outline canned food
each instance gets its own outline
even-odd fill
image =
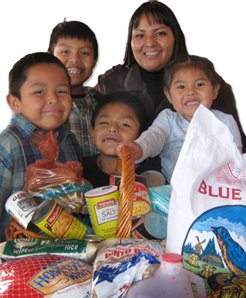
[[[166,238],[167,234],[167,222],[165,217],[161,214],[155,211],[151,211],[146,214],[138,221],[133,225],[131,235],[134,238],[140,238],[152,240],[152,239],[157,240],[162,240]]]
[[[47,199],[40,204],[34,214],[32,220],[32,222],[48,235],[52,237],[61,237],[67,238],[82,239],[86,233],[86,226],[80,221],[66,210],[61,207],[55,200],[51,199]]]
[[[118,202],[119,194],[118,187],[114,185],[109,185],[111,186],[100,187],[86,192],[85,195],[91,220],[92,226],[96,235],[102,236],[107,239],[115,238],[115,234],[117,225],[118,213]]]
[[[132,214],[133,220],[137,217],[143,215],[152,210],[151,205],[151,203],[145,177],[144,177],[140,175],[135,175],[134,195],[133,202],[133,210]],[[121,176],[121,172],[114,172],[110,174],[110,185],[115,185],[119,187],[120,185]]]
[[[114,172],[113,171],[110,175],[109,184],[112,185],[116,185],[118,188],[121,180],[121,172],[117,171]]]
[[[141,172],[141,176],[145,177],[146,181],[147,187],[150,188],[158,186],[165,185],[166,181],[166,180],[163,174],[157,171],[152,171],[146,171],[142,173]]]
[[[134,216],[132,219],[132,226],[137,222],[144,216],[142,215],[137,215],[139,216]]]
[[[83,239],[84,240],[91,243],[95,244],[95,245],[105,240],[105,238],[101,236],[92,234],[86,234]]]
[[[5,204],[5,208],[7,213],[11,215],[24,229],[28,229],[27,228],[31,222],[31,220],[38,206],[38,204],[33,197],[30,196],[27,192],[23,191],[17,191],[10,196]]]
[[[116,171],[111,173],[110,172],[110,177],[109,184],[111,185],[115,185],[119,187],[121,179],[121,177],[122,173],[118,171]],[[135,181],[140,183],[146,186],[147,186],[146,179],[144,176],[135,174]]]

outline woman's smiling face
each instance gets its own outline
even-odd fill
[[[157,71],[163,69],[170,60],[173,54],[175,39],[172,31],[170,27],[166,26],[165,24],[155,23],[153,19],[149,22],[145,14],[142,14],[140,18],[139,17],[138,27],[133,29],[132,34],[131,45],[134,57],[138,64],[143,68],[148,71]]]
[[[105,155],[116,156],[116,148],[119,142],[122,141],[133,140],[137,138],[139,134],[140,124],[133,110],[128,106],[122,103],[110,103],[105,105],[95,120],[95,127],[90,129],[91,142],[95,145],[100,153]]]

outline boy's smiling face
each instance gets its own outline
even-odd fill
[[[95,66],[97,61],[94,57],[94,52],[92,44],[89,40],[85,39],[86,40],[82,40],[75,38],[60,38],[55,46],[53,54],[64,64],[68,71],[71,78],[71,90],[72,94],[76,95],[83,94],[83,83],[88,80],[92,73],[93,69]]]
[[[132,109],[128,106],[122,103],[111,103],[105,105],[97,117],[95,121],[95,127],[90,129],[90,135],[92,143],[96,146],[101,155],[103,154],[109,156],[116,156],[116,147],[120,141],[124,141],[133,140],[137,138],[139,134],[140,124],[137,118]]]
[[[70,87],[68,79],[63,69],[55,64],[45,63],[41,63],[30,68],[28,71],[26,80],[21,87],[20,92],[21,99],[9,94],[7,98],[11,108],[17,113],[22,115],[30,122],[40,129],[45,131],[54,130],[61,126],[68,118],[71,111],[71,102]]]

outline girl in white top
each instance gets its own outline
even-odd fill
[[[164,92],[167,98],[172,105],[175,111],[168,109],[163,110],[157,117],[152,124],[137,140],[133,141],[121,142],[117,149],[119,157],[120,155],[120,149],[126,145],[132,147],[135,161],[137,164],[149,157],[153,157],[159,154],[161,159],[162,171],[169,183],[182,147],[189,124],[195,112],[201,104],[207,108],[221,121],[228,127],[240,152],[242,152],[242,145],[240,133],[237,124],[232,116],[210,108],[216,99],[220,89],[219,77],[215,70],[212,62],[205,58],[196,56],[185,55],[180,57],[176,60],[171,62],[166,69],[164,78],[165,84]]]

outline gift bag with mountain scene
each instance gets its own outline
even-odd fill
[[[183,267],[203,277],[206,284],[208,298],[228,297],[239,298],[246,297],[246,155],[240,153],[228,128],[221,122],[204,106],[200,106],[196,112],[189,126],[184,144],[179,157],[171,182],[173,188],[170,202],[168,218],[168,229],[166,247],[167,252],[183,254]]]

